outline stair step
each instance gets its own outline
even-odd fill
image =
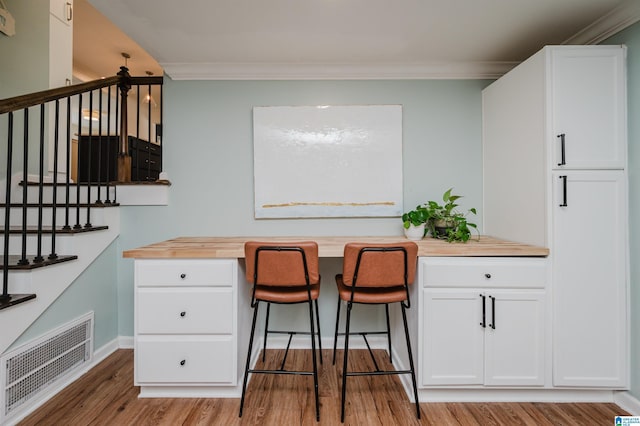
[[[109,229],[105,224],[100,226],[85,227],[75,228],[72,226],[66,229],[62,227],[56,227],[56,234],[73,234],[91,232]],[[18,226],[9,228],[9,234],[21,234],[23,231],[22,227]],[[29,226],[25,229],[27,234],[38,234],[38,226]],[[51,226],[42,226],[42,234],[51,234],[53,230]],[[0,228],[0,234],[4,234],[6,233],[4,228]]]
[[[96,202],[88,204],[84,203],[77,204],[74,202],[70,202],[69,207],[70,209],[78,207],[83,208],[91,207],[92,208],[102,208],[119,207],[120,204],[111,202],[110,203],[102,202]],[[24,205],[21,203],[12,203],[8,206],[11,208],[22,208]],[[40,205],[37,203],[27,203],[26,206],[28,208],[38,208]],[[53,203],[43,203],[42,206],[44,208],[50,208],[54,207]],[[64,208],[66,203],[62,202],[58,202],[56,205],[57,208]],[[0,203],[0,207],[5,207],[8,205],[5,203]]]
[[[9,294],[5,296],[0,296],[0,310],[25,302],[32,299],[36,298],[36,294]]]
[[[41,262],[35,262],[35,255],[26,256],[27,264],[19,264],[23,256],[17,255],[9,255],[7,270],[29,270],[69,261],[75,260],[79,257],[76,255],[59,255],[54,259],[48,259],[48,254],[46,254]],[[0,256],[0,268],[4,267],[4,257]]]

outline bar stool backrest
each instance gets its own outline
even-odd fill
[[[343,281],[346,286],[367,287],[392,287],[403,286],[413,283],[416,269],[418,246],[410,241],[394,243],[349,243],[345,246],[343,266]]]
[[[245,243],[246,277],[248,282],[255,285],[270,286],[284,286],[288,287],[312,285],[319,283],[318,248],[317,243],[312,241],[292,242],[269,242],[249,241]]]

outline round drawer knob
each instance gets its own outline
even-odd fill
[[[184,366],[186,364],[186,360],[181,360],[180,363],[181,366]]]
[[[180,317],[184,318],[186,315],[186,311],[182,311],[181,313],[180,311]]]
[[[490,273],[486,273],[485,276],[485,278],[489,279],[491,278],[491,274]]]
[[[184,273],[180,274],[180,278],[183,279],[187,278],[186,277],[186,275],[187,274]]]

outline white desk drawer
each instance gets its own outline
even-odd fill
[[[136,286],[231,286],[234,280],[234,273],[236,261],[231,259],[198,259],[180,260],[166,259],[158,260],[154,259],[152,260],[137,260],[135,264],[137,277],[136,282]]]
[[[229,287],[218,288],[214,287],[210,288],[194,287],[196,288],[138,288],[137,293],[137,333],[142,334],[213,334],[218,333],[231,334],[233,330],[233,289]]]
[[[234,343],[232,336],[211,337],[199,336],[190,337],[176,336],[172,338],[154,338],[146,337],[139,337],[136,346],[136,364],[135,368],[136,384],[144,384],[153,383],[160,384],[219,383],[235,384],[236,380],[234,358],[235,360]]]
[[[422,275],[422,284],[426,287],[471,287],[512,288],[545,288],[547,279],[547,258],[517,258],[513,257],[495,258],[449,257],[434,257],[421,259]]]

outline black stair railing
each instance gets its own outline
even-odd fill
[[[56,252],[56,239],[60,234],[93,231],[107,228],[91,224],[91,208],[117,205],[116,184],[131,182],[130,134],[140,141],[141,124],[140,109],[147,108],[148,134],[151,143],[152,104],[136,103],[136,122],[133,131],[129,126],[127,115],[128,92],[135,86],[139,99],[141,87],[147,87],[147,99],[152,99],[152,88],[162,97],[163,77],[130,77],[127,67],[122,67],[116,76],[93,81],[0,100],[0,129],[5,130],[0,136],[0,147],[6,144],[5,181],[4,203],[0,204],[4,213],[4,226],[0,231],[3,237],[2,251],[2,292],[0,296],[0,309],[35,298],[35,294],[11,294],[10,289],[10,271],[14,269],[31,269],[78,258],[73,254],[61,255]],[[158,137],[162,124],[162,104],[161,100],[159,117],[155,120]],[[20,211],[19,225],[12,226],[12,210]],[[51,208],[51,225],[45,225],[45,208]],[[64,224],[58,225],[58,208],[64,210]],[[45,158],[49,149],[53,163],[45,168]],[[146,159],[138,155],[137,160],[151,164],[151,149]],[[73,139],[77,139],[77,160],[74,160]],[[44,202],[50,186],[50,201]],[[88,126],[83,129],[83,119],[88,119]],[[20,180],[21,188],[16,188],[15,179]],[[49,252],[45,253],[45,242],[49,242]],[[29,190],[31,186],[38,191],[34,194]],[[148,173],[144,180],[153,180]],[[77,124],[71,121],[77,115]],[[54,175],[48,177],[49,168]],[[35,235],[32,241],[28,235]],[[39,113],[36,120],[31,118]]]

